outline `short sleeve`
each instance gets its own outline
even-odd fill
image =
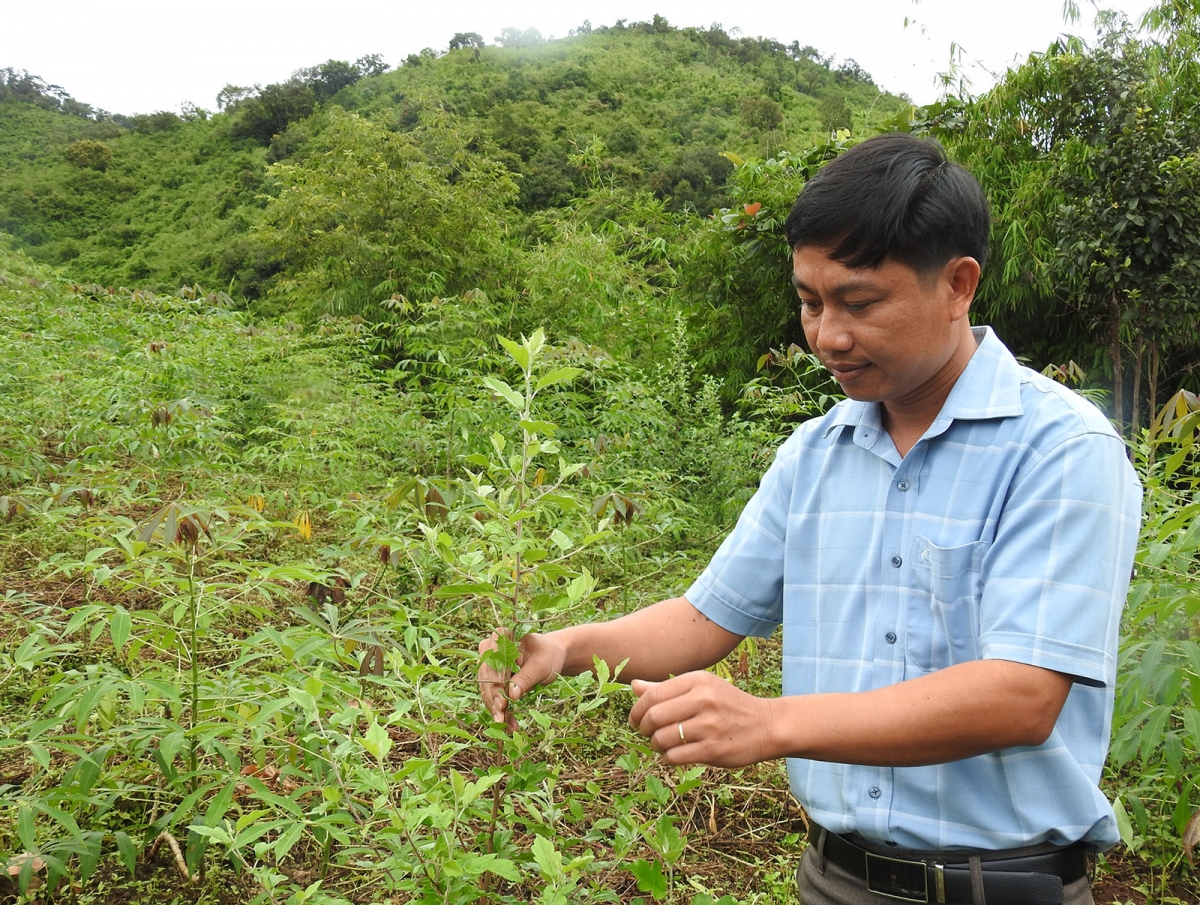
[[[1026,663],[1068,674],[1087,685],[1110,686],[1115,681],[1118,628],[1129,583],[1140,518],[1141,490],[1122,443],[1115,435],[1091,431],[1065,440],[1040,456],[1031,455],[1014,478],[994,539],[983,560],[980,638],[982,656]]]
[[[760,487],[744,509],[734,529],[726,538],[705,570],[685,594],[688,601],[709,619],[727,630],[740,635],[768,636],[781,624],[787,522],[796,462],[793,443],[784,444],[760,483]]]

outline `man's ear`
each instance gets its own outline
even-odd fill
[[[943,286],[947,294],[947,299],[951,307],[952,319],[957,320],[966,317],[978,286],[981,274],[981,267],[975,258],[968,256],[961,256],[953,259],[946,264],[942,274]]]

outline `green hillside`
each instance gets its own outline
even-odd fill
[[[881,93],[854,64],[832,70],[813,48],[729,35],[720,30],[675,29],[657,18],[654,22],[599,28],[563,40],[542,41],[534,35],[510,35],[504,46],[487,46],[475,36],[455,36],[453,51],[412,55],[391,73],[376,57],[354,65],[330,61],[258,90],[227,88],[219,99],[224,112],[121,117],[98,113],[77,102],[45,97],[10,69],[8,82],[26,89],[0,94],[0,226],[39,261],[69,265],[79,277],[117,285],[142,285],[164,290],[198,282],[255,298],[267,291],[279,264],[246,238],[277,183],[268,173],[270,164],[304,162],[337,110],[353,112],[405,135],[433,126],[452,133],[449,142],[504,167],[519,188],[511,203],[522,215],[565,205],[589,188],[585,172],[570,159],[585,147],[603,148],[603,176],[621,187],[649,191],[670,209],[706,214],[731,202],[725,183],[733,167],[723,153],[762,157],[844,127],[868,128],[908,108],[902,100]],[[447,150],[421,147],[434,157]]]

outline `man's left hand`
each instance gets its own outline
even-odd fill
[[[712,673],[697,670],[660,682],[634,681],[631,688],[638,699],[630,713],[629,723],[650,739],[652,747],[671,764],[701,763],[728,768],[745,766],[773,757],[768,744],[774,701],[749,695]]]

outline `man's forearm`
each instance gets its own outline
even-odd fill
[[[1050,734],[1073,681],[1059,673],[1008,661],[987,660],[961,664],[929,675],[867,692],[799,694],[775,698],[758,698],[709,673],[695,672],[633,689],[639,696],[629,719],[671,763],[704,763],[732,768],[788,756],[848,764],[907,766],[951,761],[1010,747],[1039,745]]]
[[[854,694],[799,695],[770,700],[770,757],[793,756],[843,763],[898,766],[945,762],[1005,748],[1040,745],[1050,734],[1072,684],[1070,677],[1036,667],[1003,660],[982,660],[964,664],[876,690]]]
[[[707,668],[727,656],[740,643],[741,637],[720,627],[699,612],[683,596],[663,601],[612,621],[575,626],[552,633],[564,642],[567,651],[562,673],[575,675],[593,668],[593,657],[598,657],[614,669],[623,661],[629,660],[620,677],[624,682],[637,678],[657,681],[689,671]]]

